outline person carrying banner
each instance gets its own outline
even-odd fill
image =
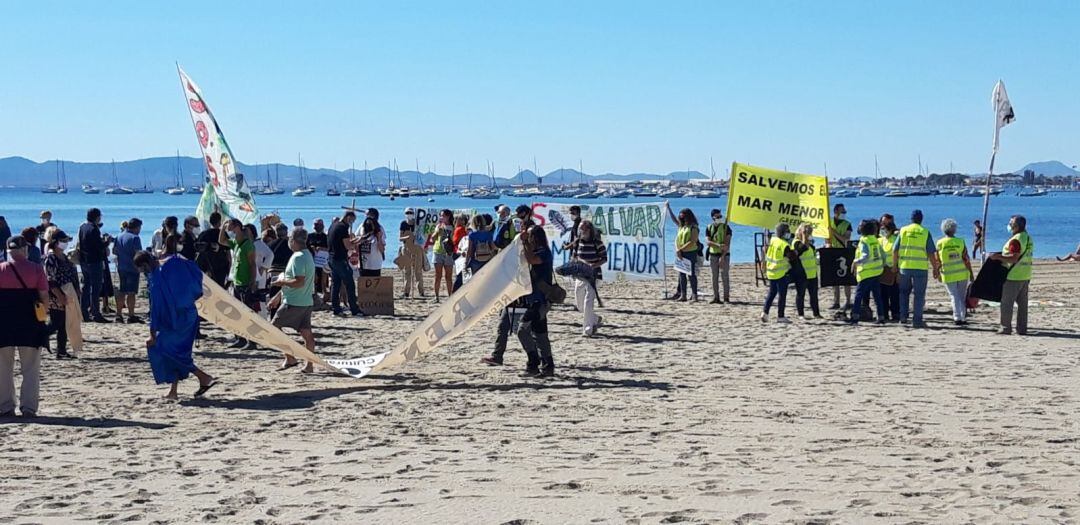
[[[1009,270],[1002,290],[1002,296],[1000,310],[1000,328],[997,333],[1003,335],[1012,334],[1012,316],[1014,305],[1016,309],[1016,334],[1026,335],[1028,326],[1029,283],[1031,279],[1034,250],[1034,242],[1026,230],[1026,218],[1021,215],[1015,215],[1009,220],[1008,229],[1011,236],[1000,253],[990,254],[989,259],[1002,262]]]
[[[712,209],[710,214],[713,222],[706,227],[706,241],[708,248],[706,255],[710,262],[713,296],[710,304],[717,304],[730,302],[730,247],[732,230],[724,220],[720,209]],[[719,292],[721,278],[723,286],[723,297],[722,301]],[[814,299],[814,310],[817,311],[816,299]]]
[[[171,383],[171,388],[165,399],[176,400],[178,382],[194,374],[199,380],[199,387],[193,397],[200,398],[217,383],[216,379],[198,368],[193,361],[193,348],[199,321],[195,302],[202,294],[202,272],[196,264],[172,253],[167,255],[160,261],[149,253],[142,251],[135,256],[134,262],[139,271],[146,275],[149,298],[150,335],[146,342],[147,354],[156,384]],[[174,248],[180,238],[174,235],[172,243]]]
[[[967,251],[966,244],[962,238],[956,236],[958,225],[954,219],[949,218],[944,220],[940,226],[944,237],[937,241],[936,246],[940,262],[940,279],[945,285],[952,301],[954,324],[958,326],[967,325],[967,288],[969,280],[973,275]]]
[[[818,263],[816,250],[812,236],[813,226],[808,223],[803,223],[797,228],[794,242],[792,247],[797,257],[793,262],[791,274],[794,278],[796,287],[796,305],[797,315],[803,319],[807,319],[804,308],[804,295],[809,295],[809,301],[813,317],[817,319],[822,318],[819,307],[818,292]]]
[[[880,325],[885,324],[885,311],[880,288],[880,277],[884,270],[885,255],[881,247],[878,237],[878,223],[870,218],[860,222],[858,229],[860,237],[853,266],[857,282],[854,305],[849,314],[848,323],[854,325],[858,324],[862,315],[862,306],[871,296],[875,304],[877,316],[876,322]]]
[[[934,241],[928,230],[921,225],[923,218],[921,210],[915,209],[911,215],[911,224],[901,228],[893,250],[893,265],[899,268],[901,301],[900,308],[900,323],[906,324],[912,312],[911,325],[916,328],[926,328],[923,317],[928,274],[932,268],[934,279],[939,277],[939,264]],[[911,296],[914,291],[913,303]]]
[[[766,276],[769,282],[769,289],[767,293],[761,317],[762,322],[768,322],[768,315],[774,300],[777,300],[778,323],[790,323],[785,314],[787,290],[790,279],[790,272],[793,261],[797,259],[796,252],[790,247],[793,236],[788,225],[784,223],[777,223],[774,233],[765,249],[764,258],[766,266]]]
[[[834,248],[844,248],[848,246],[851,240],[851,223],[846,220],[846,209],[843,203],[837,203],[833,209],[833,217],[830,223],[827,242],[827,247]],[[834,301],[830,309],[835,310],[841,309],[840,302],[840,286],[833,287]],[[843,288],[845,300],[844,310],[851,309],[851,287],[846,284]]]
[[[899,269],[894,266],[892,256],[893,250],[899,237],[898,232],[893,215],[886,213],[880,217],[879,242],[885,255],[885,266],[880,278],[882,298],[888,318],[891,322],[898,323],[900,319],[900,302]]]
[[[275,306],[280,305],[272,322],[274,326],[280,329],[289,328],[296,330],[301,336],[307,349],[313,353],[315,349],[315,341],[312,329],[311,318],[314,307],[315,263],[308,247],[308,233],[302,228],[294,228],[288,235],[289,246],[293,251],[285,270],[277,282],[281,290],[270,302]],[[287,352],[279,370],[286,370],[298,365],[299,361]],[[310,373],[314,371],[312,362],[308,362],[301,372]]]
[[[522,299],[527,309],[521,320],[518,332],[518,337],[528,358],[525,376],[536,377],[552,377],[554,373],[552,350],[548,332],[548,322],[547,317],[550,307],[545,290],[554,287],[553,256],[544,228],[533,225],[522,230],[523,255],[530,266],[530,277],[533,292]]]
[[[665,204],[668,213],[677,226],[677,233],[675,241],[676,256],[679,260],[684,259],[689,260],[691,272],[689,276],[680,272],[677,291],[670,299],[685,302],[692,297],[693,303],[698,300],[697,262],[701,251],[701,245],[699,241],[699,225],[693,211],[688,208],[681,209],[677,217],[672,211],[670,207]],[[687,288],[688,280],[690,288],[689,293]]]
[[[410,298],[414,286],[420,298],[424,297],[423,274],[425,249],[417,234],[420,227],[417,223],[415,210],[411,207],[404,210],[405,219],[401,223],[399,229],[399,239],[400,243],[398,261],[403,273],[403,298]]]

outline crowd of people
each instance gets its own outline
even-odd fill
[[[176,399],[178,383],[191,375],[199,379],[198,398],[218,382],[194,363],[192,352],[196,339],[204,338],[195,305],[202,292],[204,278],[230,290],[235,300],[280,328],[295,331],[308,351],[316,351],[312,313],[324,307],[336,316],[364,316],[357,295],[357,278],[381,276],[387,257],[387,239],[376,209],[347,209],[326,228],[322,219],[313,219],[311,233],[299,217],[289,227],[274,215],[255,226],[213,213],[203,225],[197,217],[166,217],[152,234],[149,249],[142,246],[142,219],[123,220],[115,237],[104,230],[102,211],[91,207],[75,239],[51,222],[51,212],[41,212],[41,222],[14,235],[0,217],[0,236],[7,251],[0,265],[0,391],[0,417],[15,414],[13,366],[18,354],[23,380],[19,407],[23,415],[36,415],[41,347],[55,352],[56,359],[72,359],[82,346],[81,323],[147,324],[139,314],[140,283],[145,279],[149,327],[148,358],[156,383],[171,385],[167,398]],[[403,275],[400,298],[426,297],[425,275],[434,268],[430,289],[436,302],[450,296],[516,238],[520,238],[533,286],[533,292],[503,309],[491,354],[481,360],[490,366],[502,366],[509,337],[515,333],[526,354],[526,376],[551,377],[555,369],[547,320],[552,304],[562,302],[568,294],[557,283],[552,247],[544,229],[535,223],[531,207],[498,205],[494,214],[467,215],[441,209],[436,225],[419,224],[417,210],[407,208],[399,228],[400,249],[393,261]],[[971,256],[953,218],[940,223],[942,237],[935,242],[919,210],[912,211],[908,225],[898,228],[891,214],[863,220],[853,229],[842,203],[835,205],[824,247],[854,247],[855,298],[849,286],[834,286],[832,307],[854,325],[864,320],[924,327],[926,291],[931,276],[942,283],[952,300],[953,320],[958,327],[967,324],[968,291],[976,249],[982,249],[984,231],[978,221]],[[786,306],[789,287],[794,284],[798,317],[822,318],[818,300],[819,264],[812,225],[780,223],[761,250],[761,271],[769,284],[760,319],[766,322],[775,305],[778,322],[787,323]],[[667,210],[677,228],[675,243],[676,257],[689,263],[670,300],[698,301],[698,266],[708,262],[712,280],[712,304],[731,302],[730,263],[732,232],[719,209],[711,210],[703,241],[697,218],[691,209]],[[603,318],[595,312],[602,303],[597,286],[609,257],[600,230],[572,206],[569,239],[561,246],[571,260],[557,272],[573,278],[573,304],[581,314],[581,335],[590,338],[600,333]],[[1016,215],[1009,222],[1010,239],[1000,252],[988,255],[1005,266],[999,334],[1027,334],[1028,292],[1034,247],[1024,216]],[[278,369],[283,371],[303,364],[287,354]],[[231,347],[253,349],[257,344],[237,336]],[[310,374],[315,368],[309,361],[299,371]]]

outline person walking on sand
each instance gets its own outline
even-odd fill
[[[1026,218],[1021,215],[1015,215],[1009,220],[1008,229],[1011,236],[1000,253],[990,254],[989,259],[999,261],[1009,269],[1003,288],[1000,312],[1000,328],[997,333],[1003,335],[1012,334],[1012,315],[1015,304],[1016,312],[1016,334],[1026,335],[1028,327],[1029,286],[1032,275],[1032,266],[1034,251],[1034,242],[1026,229]]]
[[[270,302],[275,306],[280,305],[272,322],[279,329],[290,328],[297,331],[303,340],[305,347],[314,354],[315,342],[311,320],[314,304],[315,264],[310,252],[307,248],[308,234],[303,228],[295,228],[289,234],[289,245],[293,252],[284,272],[277,283],[281,290]],[[278,370],[286,370],[298,365],[299,361],[293,355],[285,354],[284,361]],[[314,372],[313,363],[309,362],[301,370],[302,374]]]
[[[885,255],[885,266],[880,278],[882,298],[888,318],[892,322],[897,323],[900,319],[900,299],[899,272],[893,263],[892,253],[899,238],[898,232],[893,215],[886,213],[881,216],[879,223],[879,242]]]
[[[490,366],[503,366],[503,360],[510,334],[513,327],[513,321],[511,317],[511,310],[526,309],[526,297],[522,297],[513,301],[502,310],[494,344],[494,349],[491,355],[481,359],[482,362]],[[535,225],[532,218],[531,208],[526,205],[520,205],[515,209],[515,214],[520,223],[520,231],[523,232],[531,228]],[[524,236],[521,241],[524,242]]]
[[[126,322],[130,324],[140,324],[144,321],[136,316],[134,309],[139,286],[140,275],[134,264],[134,256],[142,250],[142,246],[140,236],[142,221],[136,217],[127,221],[128,226],[115,240],[113,250],[117,263],[116,267],[119,280],[119,288],[117,296],[117,312],[116,323],[125,323],[123,312],[125,305],[128,310],[128,316]],[[162,244],[162,249],[158,256],[165,250]]]
[[[402,298],[409,298],[415,288],[419,297],[424,297],[423,274],[424,264],[423,260],[425,253],[422,237],[418,235],[421,226],[417,224],[416,211],[410,207],[405,209],[404,218],[399,227],[399,238],[400,244],[398,260],[403,273],[403,287]]]
[[[834,248],[844,248],[848,246],[851,240],[852,227],[850,222],[846,220],[846,207],[841,203],[837,203],[833,209],[833,217],[830,222],[827,243],[827,247]],[[841,310],[840,301],[841,286],[833,287],[834,301],[830,309],[835,310]],[[843,289],[845,300],[844,310],[851,309],[851,287],[844,284]]]
[[[685,208],[681,210],[677,216],[672,212],[670,206],[665,205],[670,216],[677,226],[677,233],[675,241],[676,257],[681,260],[688,260],[691,271],[689,276],[679,271],[678,287],[675,295],[669,299],[685,302],[692,297],[693,302],[697,302],[698,297],[697,263],[700,250],[698,221],[692,210]],[[690,290],[686,289],[689,280]]]
[[[548,332],[548,315],[550,304],[544,290],[554,286],[553,255],[546,235],[543,228],[533,225],[526,229],[521,234],[525,259],[530,266],[530,276],[533,292],[524,298],[526,310],[521,320],[517,336],[528,358],[525,376],[536,377],[553,377],[555,367],[553,361],[551,344]]]
[[[860,237],[857,247],[856,257],[853,263],[853,270],[856,275],[857,285],[854,303],[855,307],[851,310],[847,322],[853,325],[858,324],[862,315],[862,306],[872,297],[876,307],[877,317],[876,322],[880,325],[885,324],[885,311],[880,288],[880,277],[884,270],[884,263],[885,257],[878,238],[878,224],[872,218],[860,222],[858,229]]]
[[[899,268],[900,276],[900,322],[906,324],[911,313],[911,326],[917,328],[926,328],[923,317],[928,274],[932,268],[934,279],[939,277],[939,265],[935,244],[928,230],[922,226],[923,216],[921,210],[915,209],[911,215],[911,224],[901,228],[892,256],[894,266]]]
[[[202,294],[202,272],[195,263],[175,254],[166,254],[162,262],[144,250],[136,255],[134,261],[140,272],[146,275],[150,307],[150,335],[146,342],[148,359],[156,384],[171,384],[166,399],[177,400],[178,383],[193,374],[199,379],[199,387],[194,394],[194,398],[200,398],[217,383],[216,379],[198,368],[193,361],[193,348],[199,321],[195,303]],[[170,236],[174,245],[180,242],[176,234]]]
[[[0,418],[15,417],[15,393],[14,364],[17,353],[19,361],[22,379],[19,398],[19,408],[22,416],[29,418],[36,417],[39,407],[40,371],[41,348],[48,346],[48,334],[43,309],[48,303],[48,281],[43,266],[28,260],[28,243],[21,235],[6,239],[6,260],[0,263]]]
[[[814,318],[818,319],[822,318],[819,307],[818,292],[818,278],[819,268],[816,250],[812,236],[813,226],[807,223],[803,223],[796,229],[796,237],[792,247],[797,257],[793,261],[791,274],[794,278],[796,287],[796,305],[797,315],[803,319],[807,319],[804,307],[804,296],[808,294],[811,311]]]
[[[583,313],[583,336],[590,337],[595,335],[602,321],[602,317],[594,313],[596,298],[596,282],[602,279],[602,269],[608,258],[606,246],[594,224],[588,220],[581,220],[578,227],[579,231],[575,240],[574,260],[587,264],[592,267],[594,276],[591,282],[579,277],[574,278],[574,293],[576,308]]]
[[[761,318],[761,322],[767,322],[769,313],[774,300],[777,300],[778,323],[790,323],[785,314],[786,299],[792,263],[797,257],[791,246],[792,236],[789,226],[785,223],[778,223],[775,232],[765,250],[764,257],[766,265],[766,276],[769,282],[769,289],[766,296]]]
[[[973,274],[967,251],[966,244],[962,238],[956,236],[958,225],[954,219],[949,218],[944,220],[940,226],[944,237],[937,241],[936,246],[940,262],[940,279],[945,285],[952,302],[954,325],[963,326],[967,324],[967,285]]]
[[[721,210],[712,208],[711,213],[712,223],[706,227],[706,242],[708,246],[707,254],[710,264],[712,283],[713,297],[710,304],[730,303],[730,247],[732,230],[723,220]],[[720,290],[720,284],[721,278],[723,287],[723,298],[721,301]]]

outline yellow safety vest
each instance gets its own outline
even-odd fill
[[[710,233],[709,240],[719,245],[723,245],[726,235],[726,223],[715,224],[715,222],[706,229]],[[709,253],[718,255],[722,253],[722,249],[720,247],[709,245]]]
[[[929,262],[926,247],[929,237],[929,230],[918,224],[909,224],[901,229],[899,235],[899,269],[904,270],[912,269],[915,270],[929,270]]]
[[[806,275],[806,279],[816,279],[818,275],[818,263],[816,255],[816,250],[811,241],[811,243],[807,249],[800,255],[800,261]]]
[[[885,267],[890,268],[892,267],[892,254],[894,250],[896,240],[898,239],[898,235],[895,232],[887,236],[879,236],[879,241],[882,247],[885,258]]]
[[[883,255],[880,244],[876,236],[864,236],[860,238],[858,251],[861,256],[863,246],[865,245],[869,254],[869,258],[858,265],[856,276],[857,282],[861,282],[866,279],[879,277],[883,272]]]
[[[1007,276],[1007,281],[1030,281],[1032,274],[1032,267],[1034,247],[1034,242],[1025,230],[1012,236],[1003,249],[1003,255],[1008,256],[1016,255],[1008,250],[1012,240],[1016,240],[1021,244],[1022,255],[1018,262],[1010,266]]]
[[[678,228],[676,240],[676,247],[681,246],[691,241],[691,244],[686,252],[688,253],[696,251],[697,247],[697,239],[692,234],[692,229],[695,227],[689,226],[682,226]]]
[[[847,243],[837,236],[847,233],[851,230],[851,225],[849,221],[842,219],[833,223],[833,228],[836,232],[837,235],[830,235],[830,247],[838,248],[839,247],[846,247]]]
[[[778,236],[774,235],[771,239],[766,252],[766,275],[769,280],[778,280],[784,277],[790,271],[790,262],[785,255],[785,250],[790,249],[790,245],[783,239]]]
[[[969,278],[970,274],[964,262],[964,255],[966,252],[966,245],[963,239],[956,237],[947,237],[938,240],[936,244],[941,264],[941,279],[943,283],[950,283],[963,281]]]

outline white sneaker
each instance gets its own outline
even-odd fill
[[[790,324],[791,321],[788,318],[784,317],[778,317],[777,319],[777,323],[782,324]]]

